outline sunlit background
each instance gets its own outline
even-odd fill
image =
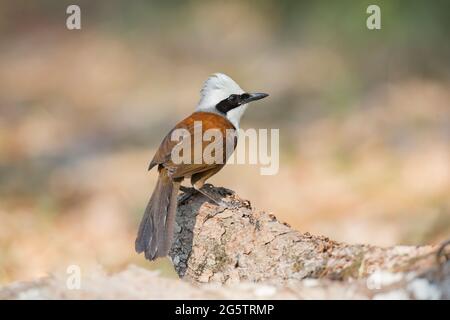
[[[175,276],[167,259],[152,263],[134,253],[134,241],[138,223],[156,180],[156,172],[147,172],[148,164],[161,139],[173,125],[194,110],[203,81],[213,72],[223,72],[234,78],[244,89],[271,93],[270,97],[250,107],[241,124],[242,128],[280,128],[280,170],[276,176],[260,176],[258,166],[232,165],[223,170],[209,182],[236,190],[240,196],[251,200],[254,207],[270,211],[300,231],[326,235],[340,241],[380,245],[437,243],[450,235],[450,1],[134,1],[2,1],[0,5],[0,283],[34,278],[72,265],[100,265],[112,273],[131,263],[162,270],[166,276]],[[381,5],[382,30],[371,31],[366,28],[366,9],[369,4]],[[82,30],[66,30],[66,8],[70,3],[81,6]]]

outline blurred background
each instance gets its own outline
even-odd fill
[[[254,207],[271,212],[300,231],[325,235],[340,241],[388,246],[396,244],[415,245],[438,242],[450,236],[450,1],[226,1],[0,1],[0,283],[34,278],[73,264],[87,266],[100,264],[109,272],[121,270],[130,263],[161,271],[168,276],[175,276],[167,259],[150,263],[134,252],[134,240],[138,224],[156,180],[156,172],[147,172],[148,164],[164,135],[177,122],[194,110],[203,81],[213,72],[223,72],[231,76],[245,89],[269,92],[271,97],[249,108],[241,123],[242,128],[280,128],[280,172],[274,176],[260,176],[258,166],[234,165],[227,167],[212,179],[211,183],[233,189],[242,197],[251,200]],[[381,6],[382,30],[371,31],[366,28],[366,8],[370,3]],[[81,8],[82,30],[66,30],[66,7],[77,3]]]

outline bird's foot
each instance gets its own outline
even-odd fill
[[[178,203],[178,205],[180,205],[186,202],[191,196],[197,192],[198,191],[193,188],[186,187],[184,186],[180,186],[180,191],[181,191],[184,193],[179,196],[177,201]]]
[[[198,192],[200,193],[217,205],[224,209],[238,209],[240,206],[238,202],[232,201],[226,201],[222,198],[233,193],[228,190],[229,189],[221,188],[218,193],[214,191],[215,187],[210,184],[204,184],[201,188],[197,189],[184,186],[180,186],[180,191],[184,192],[178,198],[178,204],[181,205],[186,201],[193,195]]]
[[[205,184],[205,185],[198,189],[195,189],[199,192],[216,204],[221,207],[225,209],[237,209],[239,206],[239,204],[232,201],[225,201],[223,200],[223,196],[219,195],[214,192],[210,191],[213,187],[213,186],[209,184]]]
[[[182,185],[180,187],[180,191],[184,192],[185,193],[194,193],[197,191],[193,188],[191,187],[187,187]]]

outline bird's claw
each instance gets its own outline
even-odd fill
[[[180,195],[179,194],[177,201],[179,205],[183,204],[185,202],[196,192],[197,192],[194,188],[184,187],[185,186],[180,186],[180,190],[184,193]]]

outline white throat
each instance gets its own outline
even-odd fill
[[[201,97],[196,109],[196,111],[212,112],[220,114],[224,116],[234,125],[236,129],[239,129],[240,120],[248,105],[246,104],[242,105],[227,112],[226,116],[221,113],[216,109],[216,105],[221,101],[227,98],[232,94],[243,94],[244,92],[236,82],[226,75],[221,73],[215,73],[206,80],[200,92]]]

